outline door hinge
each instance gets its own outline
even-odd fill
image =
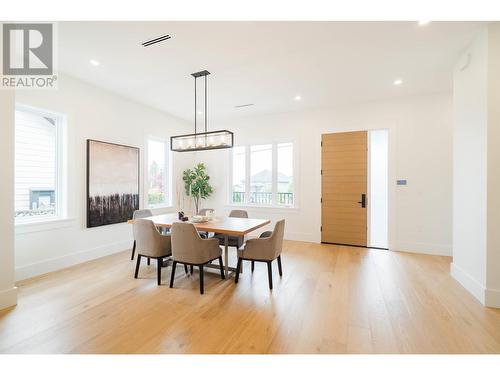
[[[321,173],[322,176],[322,168],[320,173]]]
[[[320,232],[322,232],[322,226],[320,226]]]
[[[323,146],[323,142],[321,140],[321,148]]]
[[[322,203],[322,196],[320,199],[320,203]]]

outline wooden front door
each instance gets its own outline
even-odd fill
[[[367,193],[367,131],[326,134],[322,134],[322,218],[321,241],[327,243],[363,246],[367,246],[367,203],[366,199]]]

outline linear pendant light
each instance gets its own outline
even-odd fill
[[[171,137],[171,150],[178,152],[198,151],[231,148],[233,147],[234,136],[233,133],[227,130],[211,131],[207,131],[207,76],[211,73],[206,70],[190,74],[195,78],[195,101],[194,105],[195,125],[194,133],[190,134],[175,136]],[[197,79],[204,76],[204,106],[205,114],[204,119],[205,131],[200,133],[197,132]]]

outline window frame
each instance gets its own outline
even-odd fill
[[[227,188],[226,207],[265,208],[292,210],[299,208],[299,191],[297,182],[298,170],[298,158],[299,152],[296,141],[292,139],[281,139],[274,141],[265,141],[253,143],[239,144],[233,145],[236,147],[245,147],[245,203],[234,203],[232,199],[233,193],[233,154],[232,150],[228,154],[228,164],[229,170],[227,174]],[[270,204],[250,203],[250,187],[251,183],[250,179],[251,173],[251,146],[263,146],[266,145],[272,145],[272,195]],[[276,204],[277,196],[278,156],[277,145],[285,143],[291,143],[293,147],[293,163],[292,167],[293,173],[293,182],[294,190],[293,205]]]
[[[55,144],[56,163],[55,172],[55,202],[56,200],[55,214],[43,217],[15,217],[15,225],[33,224],[62,221],[68,219],[67,194],[67,119],[65,114],[60,113],[16,102],[15,107],[15,111],[21,111],[45,117],[49,117],[55,120],[56,135]]]
[[[149,209],[168,208],[172,207],[173,192],[172,191],[172,157],[170,147],[170,141],[164,138],[152,135],[146,137],[144,150],[146,151],[143,159],[145,164],[144,169],[144,193],[143,203],[144,207]],[[163,143],[165,152],[165,165],[167,170],[165,174],[163,183],[165,187],[167,200],[163,203],[155,204],[149,204],[149,142],[151,141]]]

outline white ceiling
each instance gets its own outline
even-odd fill
[[[481,24],[477,22],[433,22],[423,27],[414,22],[60,22],[59,27],[59,70],[189,121],[194,117],[194,80],[189,74],[206,68],[212,73],[209,77],[209,123],[214,124],[214,120],[259,114],[338,106],[402,96],[446,91],[452,88],[452,67],[461,52],[471,40]],[[164,34],[172,34],[172,39],[146,48],[141,46],[141,42]],[[392,82],[399,77],[405,82],[396,88]],[[254,106],[238,109],[234,106],[253,102]],[[88,62],[93,58],[101,64],[95,67]],[[300,102],[293,99],[298,94],[303,98]]]

